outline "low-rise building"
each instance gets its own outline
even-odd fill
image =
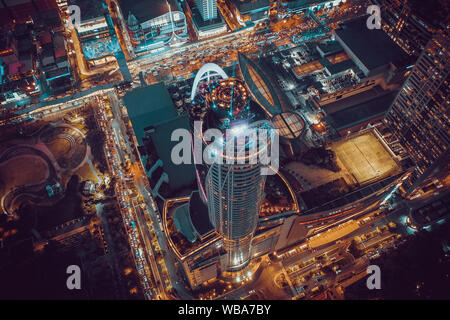
[[[116,61],[114,55],[120,48],[116,37],[111,35],[112,22],[108,24],[109,17],[105,1],[101,0],[71,0],[67,3],[70,5],[76,5],[80,7],[81,16],[80,23],[75,26],[77,33],[88,67],[92,68]]]

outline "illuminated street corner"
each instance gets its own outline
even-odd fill
[[[2,0],[0,4],[0,296],[1,300],[148,300],[173,300],[174,307],[163,312],[186,316],[253,315],[274,317],[280,300],[297,310],[302,300],[450,300],[449,163],[449,53],[448,4],[443,0],[210,0]]]

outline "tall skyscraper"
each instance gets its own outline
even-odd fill
[[[223,271],[237,271],[246,267],[250,260],[251,244],[257,225],[262,201],[264,197],[265,176],[261,170],[263,166],[260,161],[264,156],[269,159],[273,129],[271,124],[253,111],[250,95],[243,81],[235,78],[228,78],[208,84],[206,99],[209,109],[205,114],[202,120],[202,131],[193,134],[202,136],[204,152],[216,160],[207,165],[201,165],[197,166],[199,185],[204,194],[203,198],[208,208],[210,220],[216,231],[223,239],[223,247],[226,253],[221,259],[221,266]],[[221,133],[221,137],[210,142],[205,137],[205,132],[209,128]]]
[[[386,119],[391,125],[396,135],[409,152],[417,167],[417,176],[421,178],[416,183],[422,180],[439,166],[448,162],[450,137],[449,113],[450,99],[449,92],[450,78],[449,35],[447,30],[441,28],[434,35],[425,48],[408,78],[391,106]]]
[[[207,21],[208,20],[212,20],[217,18],[217,0],[195,0],[197,6],[203,19],[203,20]]]
[[[263,195],[265,180],[265,176],[261,175],[260,167],[257,165],[223,165],[213,164],[210,169],[207,178],[208,207],[211,220],[217,231],[223,238],[223,244],[224,248],[227,253],[224,260],[223,269],[231,271],[241,269],[247,265],[250,260],[251,241],[256,228]]]

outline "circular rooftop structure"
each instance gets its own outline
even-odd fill
[[[275,129],[277,129],[280,136],[287,139],[294,139],[302,135],[305,129],[305,123],[301,116],[295,113],[289,112],[285,112],[277,115],[273,117],[272,121]]]
[[[216,112],[227,117],[239,118],[247,108],[249,104],[249,93],[243,81],[235,78],[229,78],[220,81],[217,85],[212,88],[211,93],[208,97],[208,102],[211,108]]]

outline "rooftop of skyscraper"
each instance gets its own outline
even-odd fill
[[[169,7],[168,9],[167,3],[169,3],[172,11],[178,10],[178,7],[174,0],[154,0],[150,1],[146,0],[117,0],[120,6],[125,19],[128,17],[129,13],[131,13],[137,18],[140,23],[156,18],[165,14],[169,12]]]
[[[218,25],[220,26],[225,24],[225,22],[222,17],[219,11],[216,19],[204,20],[201,15],[197,7],[193,7],[195,8],[192,8],[192,19],[195,24],[196,27],[201,30],[208,30],[208,29],[217,27]]]

